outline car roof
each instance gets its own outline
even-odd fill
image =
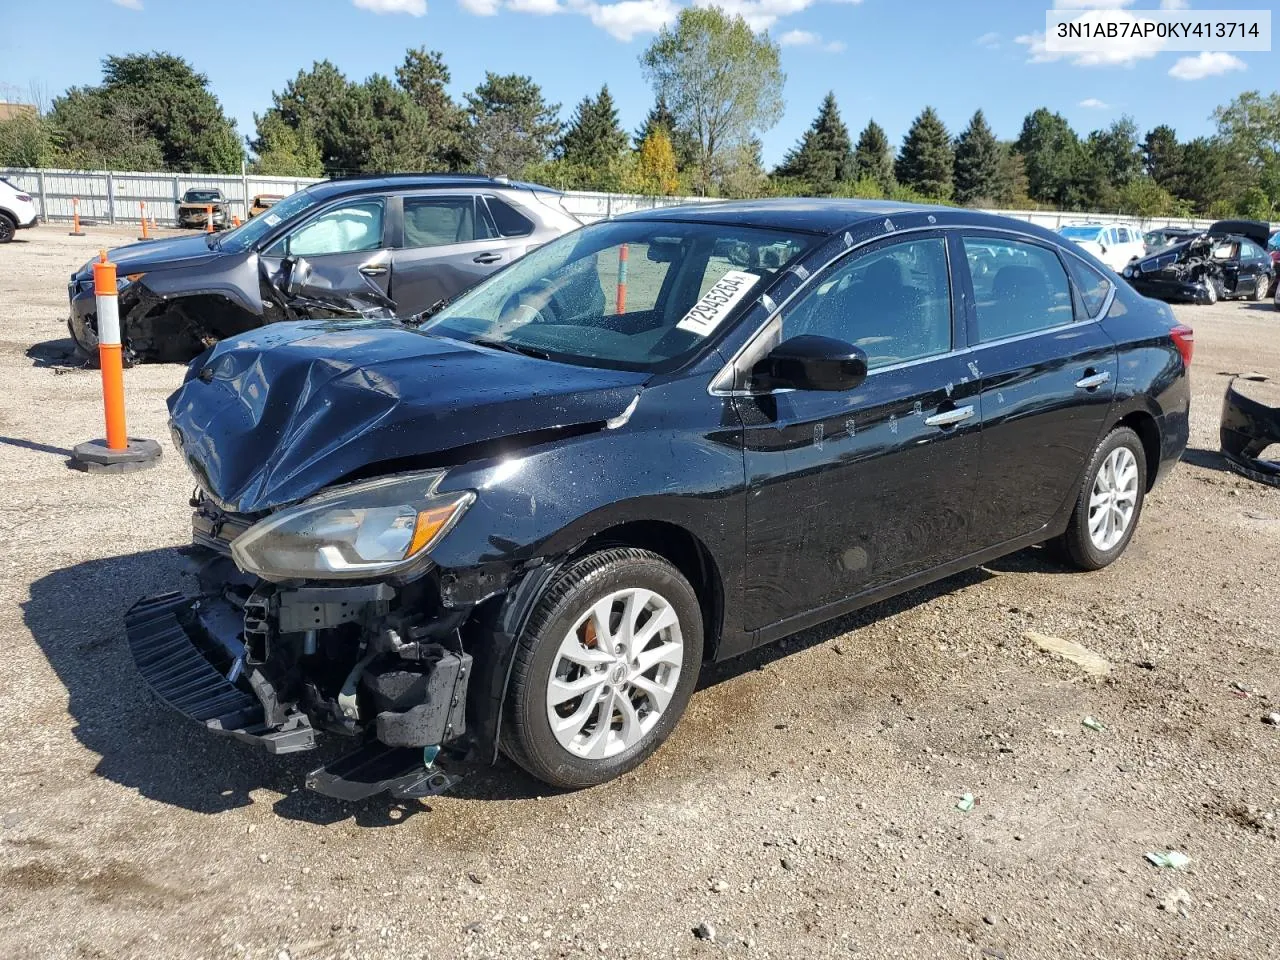
[[[554,193],[559,192],[544,186],[481,175],[459,174],[415,174],[385,174],[331,179],[309,186],[308,190],[322,199],[339,196],[376,192],[429,189],[447,189],[485,187],[493,189],[523,189]]]

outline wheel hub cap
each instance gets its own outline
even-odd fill
[[[1136,457],[1127,447],[1118,447],[1109,454],[1096,475],[1090,497],[1088,526],[1091,543],[1100,551],[1110,551],[1123,540],[1131,525],[1137,502],[1138,490],[1138,473]]]
[[[682,669],[683,643],[678,617],[669,602],[658,594],[640,587],[615,591],[593,604],[564,636],[552,666],[547,689],[547,717],[555,737],[568,752],[589,759],[606,759],[638,744],[656,726],[674,694]]]

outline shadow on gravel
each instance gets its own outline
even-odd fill
[[[1182,454],[1181,461],[1202,468],[1228,473],[1235,473],[1229,467],[1225,458],[1220,452],[1201,448],[1187,447]]]
[[[38,368],[71,369],[78,369],[86,367],[86,359],[70,337],[60,339],[38,342],[26,350],[26,356],[33,361],[33,366]]]
[[[1249,310],[1262,310],[1275,312],[1278,309],[1273,302],[1263,301],[1257,302],[1249,302],[1245,304],[1245,308]]]
[[[19,438],[0,435],[0,444],[6,445],[43,453],[47,453],[68,458],[73,457],[73,452],[67,449]]]

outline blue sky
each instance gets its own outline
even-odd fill
[[[253,133],[253,114],[270,106],[270,93],[315,60],[329,58],[354,80],[379,71],[391,74],[407,47],[421,45],[442,51],[453,73],[453,93],[473,88],[487,71],[530,74],[567,119],[577,101],[607,81],[628,131],[638,126],[653,100],[636,60],[658,27],[691,0],[256,0],[46,0],[40,4],[7,2],[0,42],[0,99],[25,99],[33,82],[55,95],[70,85],[97,83],[104,55],[155,49],[178,53],[210,78],[212,88],[243,133]],[[1183,138],[1211,132],[1210,111],[1246,89],[1275,90],[1276,53],[1201,54],[1125,50],[1100,65],[1079,57],[1052,57],[1036,42],[1049,1],[1021,0],[723,0],[719,3],[780,40],[786,77],[786,116],[764,138],[766,163],[776,163],[810,123],[825,92],[833,89],[854,137],[870,116],[882,124],[896,145],[921,107],[931,103],[954,134],[982,107],[1000,138],[1013,138],[1025,113],[1043,104],[1062,113],[1082,133],[1129,113],[1143,130],[1160,123],[1172,124]],[[1057,5],[1156,8],[1161,0],[1057,0]],[[1198,0],[1194,9],[1237,9],[1250,4]],[[1164,5],[1188,6],[1185,0],[1163,0]]]

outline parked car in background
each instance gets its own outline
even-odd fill
[[[592,225],[543,246],[417,324],[330,321],[289,323],[223,341],[198,360],[169,402],[172,434],[199,487],[193,520],[203,591],[141,600],[126,617],[129,643],[140,672],[160,698],[209,726],[277,753],[314,748],[319,730],[349,738],[355,752],[307,776],[311,788],[351,800],[389,789],[399,797],[438,793],[455,781],[437,759],[442,749],[492,760],[499,749],[533,775],[560,789],[595,785],[633,770],[667,738],[692,696],[701,667],[1032,544],[1052,541],[1073,566],[1092,571],[1117,561],[1134,535],[1148,490],[1176,464],[1187,441],[1192,334],[1165,305],[1141,298],[1097,260],[1042,227],[974,211],[879,202],[812,199],[738,202],[637,213]],[[977,277],[972,265],[995,255],[996,270]]]
[[[259,194],[254,196],[250,207],[248,211],[248,216],[252,218],[264,212],[269,209],[285,197],[284,195],[276,194]]]
[[[1226,298],[1264,299],[1271,287],[1274,272],[1271,258],[1263,247],[1269,240],[1269,225],[1259,221],[1226,220],[1216,222],[1194,237],[1157,251],[1124,268],[1123,277],[1140,293],[1157,299],[1211,304]]]
[[[121,278],[119,309],[127,357],[185,362],[219,339],[278,320],[343,316],[408,317],[454,296],[531,249],[580,225],[561,205],[562,194],[540,186],[466,175],[402,175],[325,181],[296,192],[234,230],[210,236],[185,237],[134,244],[109,251]],[[91,261],[70,277],[71,333],[81,350],[96,354],[97,332]]]
[[[1267,296],[1274,296],[1279,293],[1278,284],[1280,284],[1280,230],[1270,234],[1267,245],[1267,251],[1272,262],[1272,271],[1271,285]]]
[[[1119,272],[1132,258],[1142,256],[1146,251],[1142,235],[1136,228],[1092,223],[1066,225],[1059,229],[1059,233],[1099,259],[1114,271]]]
[[[213,225],[215,230],[222,229],[231,224],[227,201],[219,189],[192,188],[186,191],[177,205],[177,220],[179,228],[206,228],[208,224],[210,208],[212,208]]]
[[[32,197],[17,188],[7,179],[0,177],[0,243],[9,243],[14,237],[17,230],[33,227],[38,221],[38,214]]]
[[[1171,227],[1164,227],[1150,230],[1143,236],[1145,252],[1150,253],[1179,242],[1190,239],[1203,231],[1193,228]]]

